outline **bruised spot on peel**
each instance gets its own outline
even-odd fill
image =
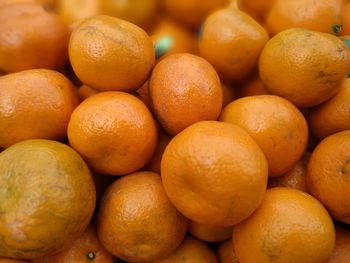
[[[168,52],[170,51],[174,44],[174,41],[172,36],[166,35],[168,36],[161,37],[155,44],[155,53],[156,59],[158,59]]]

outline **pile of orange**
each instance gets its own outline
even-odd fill
[[[346,0],[72,0],[0,0],[0,263],[117,263],[350,263],[350,1]]]

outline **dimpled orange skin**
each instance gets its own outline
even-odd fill
[[[251,96],[235,100],[224,108],[220,117],[220,121],[232,123],[237,125],[246,130],[249,134],[257,143],[265,154],[269,168],[269,177],[275,177],[287,172],[295,165],[302,156],[306,148],[308,140],[308,128],[306,120],[300,111],[291,103],[287,100],[277,96],[271,95],[259,95],[257,96]]]
[[[98,239],[96,231],[95,226],[90,224],[82,235],[78,238],[66,249],[58,253],[37,260],[33,260],[33,263],[87,263],[85,262],[94,263],[116,263],[117,259],[115,258],[103,247]]]
[[[217,251],[218,258],[220,263],[239,263],[237,258],[234,252],[232,240],[232,238],[222,243],[218,246]]]
[[[303,156],[295,165],[291,170],[281,176],[274,178],[270,178],[268,184],[268,188],[281,186],[284,187],[288,187],[307,192],[306,181],[307,165],[310,157],[310,153],[309,152],[305,152]]]
[[[305,28],[321,32],[329,33],[333,33],[332,25],[341,24],[341,20],[343,8],[343,0],[276,0],[275,4],[272,7],[267,18],[267,27],[271,35],[274,35],[284,30],[291,28]]]
[[[165,17],[153,28],[151,34],[151,38],[154,44],[161,40],[165,38],[171,38],[171,48],[160,58],[163,58],[169,55],[177,53],[189,53],[194,54],[198,53],[197,40],[195,34],[187,30],[169,18]]]
[[[341,226],[335,225],[336,237],[336,241],[335,248],[330,259],[322,263],[344,263],[348,261],[350,257],[350,232]]]
[[[204,224],[222,226],[231,226],[247,218],[258,206],[262,200],[266,189],[267,179],[267,163],[264,155],[254,140],[244,130],[233,124],[211,121],[202,121],[190,126],[173,138],[165,149],[161,164],[161,174],[164,187],[171,201],[180,212],[193,221]]]
[[[172,263],[176,262],[189,263],[218,263],[217,257],[212,249],[206,244],[190,236],[187,236],[179,247],[171,254],[163,259],[159,259],[152,262],[153,263]]]
[[[350,78],[347,78],[342,84],[339,92],[329,100],[311,109],[311,110],[308,116],[310,128],[315,136],[316,135],[318,139],[322,139],[330,135],[341,131],[350,129]]]
[[[345,79],[350,66],[350,54],[348,49],[338,37],[329,34],[307,30],[308,29],[292,28],[284,31],[278,34],[269,41],[265,46],[260,56],[259,65],[259,71],[262,82],[271,93],[285,98],[289,100],[299,107],[308,107],[317,105],[329,99],[339,91],[341,84]]]
[[[149,262],[168,255],[174,251],[181,243],[185,235],[188,223],[187,219],[179,213],[171,203],[166,195],[161,181],[161,177],[156,173],[143,171],[134,173],[123,177],[112,184],[105,193],[102,199],[97,217],[97,228],[99,239],[106,249],[117,257],[129,262]]]
[[[69,245],[84,232],[91,219],[94,211],[96,199],[96,192],[92,177],[87,166],[81,157],[68,146],[54,141],[37,139],[23,141],[8,148],[0,154],[0,183],[2,187],[0,193],[0,246],[0,256],[12,258],[31,259],[42,257],[56,252]]]
[[[166,12],[172,17],[179,22],[193,29],[198,28],[207,16],[209,14],[215,10],[219,8],[223,7],[230,2],[227,0],[215,0],[217,1],[209,0],[165,0],[164,5]]]
[[[145,30],[150,28],[153,24],[155,19],[157,18],[159,6],[161,1],[157,0],[126,0],[122,1],[108,0],[100,0],[99,5],[101,13],[123,19],[137,25]]]
[[[327,137],[320,142],[312,153],[310,159],[307,170],[307,176],[306,181],[309,192],[319,200],[328,210],[335,219],[346,223],[350,223],[350,194],[348,190],[350,185],[349,172],[349,163],[350,131],[346,130]]]
[[[223,100],[223,93],[219,77],[213,67],[207,61],[200,57],[185,53],[168,56],[157,64],[154,69],[151,76],[149,89],[153,111],[157,119],[164,129],[171,135],[175,135],[193,123],[204,120],[217,120],[221,111]]]
[[[233,229],[232,226],[226,227],[214,226],[202,224],[191,221],[188,227],[188,232],[193,236],[203,241],[210,242],[219,242],[224,241],[230,238],[231,238]]]
[[[155,124],[151,114],[145,105],[139,99],[132,95],[124,92],[111,91],[109,92],[102,92],[90,97],[80,104],[72,114],[67,130],[70,145],[77,150],[94,170],[103,174],[114,175],[121,175],[133,172],[143,167],[150,159],[156,147],[157,141],[157,133]]]
[[[295,189],[280,187],[267,190],[264,200],[257,210],[248,219],[234,227],[233,234],[233,244],[235,253],[240,263],[249,263],[253,262],[266,263],[308,263],[323,262],[329,258],[332,253],[335,243],[335,232],[333,222],[326,209],[312,196]]]
[[[27,69],[38,68],[57,69],[61,67],[67,62],[68,55],[67,48],[68,50],[69,32],[67,26],[62,22],[56,14],[47,12],[41,5],[33,3],[18,3],[8,5],[0,8],[0,40],[0,70],[8,73],[15,72]]]
[[[0,77],[0,147],[5,148],[17,142],[27,139],[34,139],[36,138],[58,140],[64,138],[66,134],[66,131],[71,114],[80,101],[74,86],[65,76],[55,71],[43,69],[35,69],[10,74]]]
[[[128,22],[117,18],[102,15],[87,19],[80,23],[72,32],[69,44],[69,57],[74,71],[81,81],[85,84],[99,90],[106,90],[129,91],[136,90],[146,81],[155,61],[154,51],[152,42],[147,33],[137,26]]]
[[[200,55],[211,63],[218,72],[221,77],[231,80],[238,80],[243,78],[251,72],[257,64],[260,53],[268,39],[267,33],[263,27],[259,25],[256,21],[245,13],[235,8],[225,8],[217,11],[208,16],[203,25],[202,31],[199,40],[199,47]]]

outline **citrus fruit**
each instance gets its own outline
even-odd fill
[[[98,235],[101,242],[107,250],[117,257],[129,262],[149,262],[165,256],[171,253],[179,246],[183,239],[186,231],[188,222],[186,218],[179,213],[171,203],[166,195],[159,175],[152,172],[137,172],[123,177],[112,184],[105,193],[100,204],[97,219],[97,225]]]
[[[214,121],[202,121],[191,125],[173,138],[166,148],[162,158],[161,167],[161,175],[165,190],[171,201],[180,212],[193,221],[204,224],[222,226],[231,226],[247,218],[258,206],[262,200],[266,189],[267,179],[267,164],[264,154],[254,140],[241,128],[233,124]]]
[[[139,99],[132,95],[127,93],[115,91],[102,92],[92,96],[81,103],[73,112],[68,127],[68,136],[70,145],[79,152],[82,156],[95,171],[103,174],[114,175],[121,175],[133,172],[143,167],[150,159],[156,147],[157,141],[157,133],[155,124],[151,114],[147,108]]]
[[[341,226],[335,225],[336,241],[335,248],[329,260],[328,260],[323,263],[345,263],[350,257],[350,232]]]
[[[234,252],[233,246],[232,239],[227,240],[227,241],[220,243],[217,249],[217,253],[218,257],[220,263],[239,263],[237,258]]]
[[[254,0],[237,0],[237,4],[240,9],[248,14],[254,18],[258,21],[262,23],[264,23],[269,12],[273,6],[275,4],[276,0],[262,0],[258,1]]]
[[[54,253],[69,245],[84,232],[91,219],[95,207],[96,191],[89,169],[81,157],[71,148],[58,142],[47,140],[37,139],[20,142],[6,149],[0,155],[0,212],[0,256],[23,259],[34,259]]]
[[[221,111],[223,100],[223,93],[219,77],[213,67],[207,61],[200,57],[185,53],[181,53],[168,56],[159,62],[155,67],[151,76],[149,89],[152,107],[155,115],[157,119],[164,129],[171,135],[175,135],[190,125],[196,122],[206,120],[216,120]]]
[[[233,229],[232,226],[227,227],[215,226],[207,225],[198,223],[191,221],[189,224],[188,228],[188,232],[193,236],[199,239],[200,240],[208,242],[219,242],[224,241],[230,238],[231,238]]]
[[[268,162],[269,176],[274,177],[279,176],[289,171],[297,162],[300,159],[306,148],[308,140],[308,128],[306,120],[302,114],[292,103],[285,99],[274,95],[261,95],[257,96],[251,96],[238,99],[232,102],[223,109],[220,119],[222,121],[235,124],[246,130],[258,144],[264,153]],[[293,145],[292,149],[289,145]]]
[[[135,90],[141,86],[147,79],[154,64],[155,58],[151,39],[141,28],[129,22],[116,18],[102,15],[87,19],[78,24],[71,34],[69,45],[69,58],[75,73],[83,83],[98,90],[109,90],[128,91]]]
[[[341,35],[350,35],[350,3],[347,3],[344,7],[342,21],[342,26]]]
[[[61,19],[68,25],[70,25],[74,23],[94,16],[99,14],[99,1],[97,0],[60,0],[59,3],[57,12]]]
[[[261,54],[259,62],[259,69],[261,80],[270,93],[286,98],[295,104],[299,107],[308,107],[317,105],[329,99],[339,91],[341,83],[344,81],[350,66],[350,54],[348,49],[339,38],[330,34],[324,33],[298,28],[293,28],[281,32],[268,41]]]
[[[281,187],[268,189],[261,205],[248,219],[234,227],[233,234],[233,240],[234,250],[240,263],[249,263],[253,262],[266,263],[310,263],[323,262],[329,258],[333,250],[335,243],[335,232],[333,222],[326,209],[313,197],[301,191],[289,188]]]

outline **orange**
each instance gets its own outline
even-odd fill
[[[339,92],[333,97],[329,100],[311,109],[308,117],[310,127],[313,133],[318,139],[322,139],[330,135],[341,131],[350,129],[350,110],[350,78],[348,78],[342,84]]]
[[[60,0],[59,3],[57,12],[61,19],[68,25],[70,25],[81,20],[92,17],[99,14],[99,1],[97,0]]]
[[[329,33],[333,33],[333,26],[341,23],[341,19],[343,8],[343,1],[341,0],[276,0],[269,13],[267,19],[267,27],[270,33],[274,35],[284,30],[291,28],[304,28],[317,31]]]
[[[154,64],[155,58],[151,39],[142,29],[135,25],[123,20],[117,18],[106,16],[97,16],[80,22],[73,31],[69,43],[69,57],[74,71],[81,81],[85,84],[99,90],[107,90],[130,91],[135,90],[141,86],[147,79]]]
[[[258,21],[262,23],[264,23],[269,12],[274,5],[276,1],[277,0],[258,0],[260,1],[252,0],[237,0],[237,4],[240,9],[248,14],[254,18]]]
[[[215,68],[218,72],[220,76],[226,79],[236,80],[241,79],[248,75],[254,68],[257,64],[260,53],[268,39],[268,35],[264,28],[253,19],[245,13],[235,8],[225,8],[217,11],[208,16],[203,25],[199,41],[199,47],[200,55],[209,61]]]
[[[233,234],[233,240],[234,250],[240,263],[250,263],[254,262],[265,263],[290,263],[294,262],[303,263],[310,263],[323,262],[331,256],[335,243],[335,232],[333,222],[326,209],[313,197],[301,191],[289,188],[278,187],[267,190],[265,197],[261,205],[248,219],[234,227]]]
[[[42,257],[56,252],[69,245],[84,232],[91,219],[95,207],[96,195],[94,183],[88,168],[84,161],[76,152],[66,145],[53,141],[36,139],[23,141],[8,148],[0,154],[0,183],[2,187],[0,193],[0,256],[23,259],[32,259]]]
[[[348,188],[350,185],[350,181],[347,176],[349,173],[349,163],[350,131],[346,130],[329,136],[324,139],[317,145],[310,158],[307,169],[307,187],[310,193],[318,199],[328,210],[335,219],[346,223],[350,223],[350,203],[348,202],[350,195]]]
[[[234,251],[233,246],[232,239],[230,239],[222,243],[218,246],[217,251],[218,258],[220,263],[239,263]]]
[[[68,47],[69,34],[67,26],[62,22],[56,14],[48,12],[39,4],[29,3],[19,3],[5,6],[0,9],[0,44],[0,70],[10,73],[27,69],[38,68],[58,69],[66,63],[68,55],[67,49]]]
[[[98,239],[96,231],[95,226],[90,224],[82,235],[73,242],[70,247],[60,252],[53,255],[49,256],[33,261],[33,263],[87,263],[85,262],[94,263],[116,263],[117,261],[101,244]]]
[[[143,167],[150,159],[156,147],[157,141],[157,136],[156,127],[151,114],[143,103],[133,95],[121,92],[112,91],[110,92],[102,92],[88,98],[79,105],[72,114],[67,130],[70,145],[77,150],[93,169],[99,173],[111,175],[121,175],[133,172]]]
[[[350,257],[350,232],[341,226],[335,225],[336,239],[335,249],[333,251],[332,255],[330,259],[324,262],[325,263],[344,263],[348,261]]]
[[[269,92],[264,85],[261,80],[259,74],[254,74],[250,76],[242,81],[240,89],[240,94],[239,92],[240,97],[245,97],[249,96],[262,95],[269,94]]]
[[[75,88],[71,82],[61,74],[51,70],[40,69],[36,70],[28,70],[6,75],[0,78],[0,147],[5,148],[17,142],[27,139],[32,139],[36,138],[58,140],[65,137],[67,127],[71,114],[77,105],[79,101]]]
[[[176,262],[187,263],[218,263],[217,258],[215,254],[211,248],[203,242],[200,241],[190,236],[187,236],[182,243],[173,253],[162,259],[156,260],[151,263],[172,263]]]
[[[204,120],[216,120],[221,111],[223,100],[223,93],[219,77],[213,67],[205,60],[197,56],[185,53],[170,55],[159,62],[155,67],[151,76],[149,90],[154,113],[157,119],[164,129],[171,135],[175,135],[193,123]]]
[[[305,152],[303,156],[295,165],[291,170],[281,176],[280,176],[276,178],[270,178],[268,184],[269,187],[275,187],[279,186],[288,187],[307,192],[306,185],[306,181],[307,165],[310,157],[310,153],[309,152]]]
[[[232,226],[226,227],[214,226],[202,224],[191,221],[188,228],[188,232],[193,236],[203,241],[210,242],[219,242],[224,241],[230,238],[231,238],[233,229]]]
[[[342,21],[342,26],[341,35],[350,35],[350,3],[347,3],[344,7]]]
[[[83,101],[89,97],[98,93],[98,91],[86,85],[81,85],[83,86],[79,87],[78,91],[77,91],[80,101]]]
[[[269,177],[275,177],[287,172],[296,164],[303,154],[306,148],[308,140],[308,128],[307,123],[303,115],[294,105],[284,98],[272,95],[257,95],[238,99],[232,102],[224,108],[220,118],[221,121],[232,123],[237,125],[246,130],[249,134],[257,143],[265,154],[268,163],[269,173]]]
[[[254,140],[244,130],[233,124],[213,121],[202,121],[191,125],[172,139],[166,148],[161,163],[161,174],[165,190],[171,201],[180,212],[193,221],[203,224],[222,226],[231,226],[247,218],[258,206],[261,202],[266,189],[267,179],[267,164],[264,154]]]
[[[317,32],[305,29],[295,28],[283,31],[268,41],[261,54],[259,62],[259,71],[262,82],[271,93],[288,99],[299,107],[308,107],[317,105],[329,99],[339,91],[341,83],[344,81],[350,66],[350,54],[348,49],[338,37],[329,34]]]
[[[216,1],[210,0],[164,0],[164,6],[167,13],[177,21],[185,25],[190,28],[195,29],[199,27],[206,17],[209,14],[215,10],[228,4],[230,2],[227,0],[214,0]]]
[[[160,174],[161,170],[161,160],[166,147],[170,141],[172,137],[170,137],[158,124],[157,128],[158,140],[156,149],[152,157],[148,163],[146,164],[145,169]]]
[[[123,19],[139,26],[144,29],[148,29],[153,23],[158,13],[158,9],[160,1],[158,0],[125,0],[121,1],[109,0],[101,0],[99,2],[101,13]]]
[[[146,105],[148,109],[152,112],[151,100],[149,92],[149,80],[147,80],[140,88],[135,91],[134,95],[137,97]]]
[[[97,219],[97,225],[98,235],[101,242],[111,253],[125,261],[132,262],[149,262],[165,256],[171,253],[179,246],[183,239],[186,231],[188,222],[186,218],[179,213],[171,203],[166,195],[159,175],[152,172],[138,172],[123,177],[112,184],[105,193],[100,204]]]
[[[197,54],[197,40],[194,34],[175,22],[165,16],[152,30],[151,33],[151,38],[154,44],[157,58],[163,58],[169,55],[177,53],[188,53]]]

